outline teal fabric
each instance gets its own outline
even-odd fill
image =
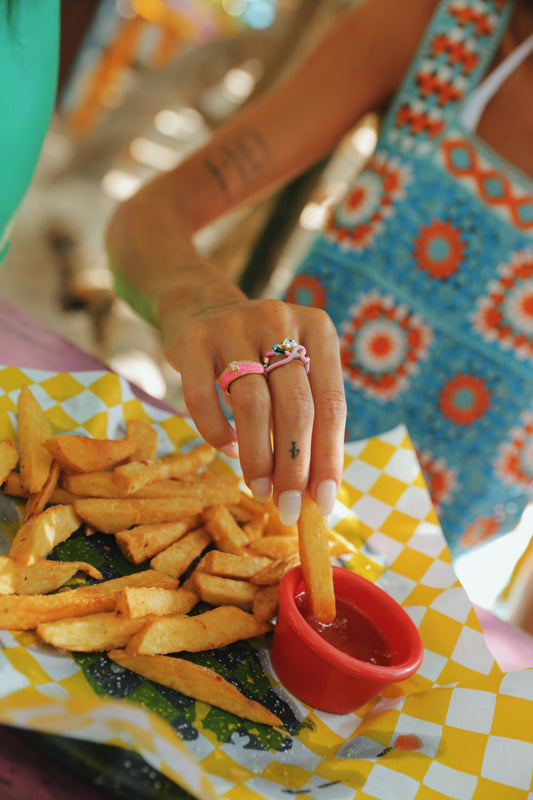
[[[0,200],[0,261],[6,253],[11,222],[30,184],[52,116],[57,86],[60,18],[60,0],[2,0],[0,7]]]

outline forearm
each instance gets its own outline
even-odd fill
[[[238,297],[237,290],[204,263],[192,244],[194,234],[229,212],[268,194],[308,168],[330,151],[366,110],[378,108],[389,99],[411,55],[435,0],[424,0],[414,21],[410,0],[363,0],[337,22],[324,38],[279,85],[243,110],[214,134],[205,146],[195,152],[173,170],[158,177],[120,208],[110,226],[108,243],[111,259],[141,291],[160,304],[171,293],[180,297],[181,309],[193,308],[197,296]],[[398,37],[401,20],[404,34]]]

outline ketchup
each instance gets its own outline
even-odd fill
[[[352,657],[375,665],[386,666],[390,665],[392,658],[392,652],[385,639],[381,633],[366,615],[356,607],[340,598],[336,598],[336,618],[330,623],[322,623],[313,617],[306,601],[305,591],[295,597],[296,606],[303,617],[313,630],[319,634],[328,643]]]

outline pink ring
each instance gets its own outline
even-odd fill
[[[229,385],[236,379],[248,374],[264,374],[265,372],[264,366],[260,362],[248,361],[233,361],[228,364],[219,377],[217,382],[221,390],[222,390],[229,394]]]
[[[289,337],[285,339],[281,345],[275,345],[273,349],[266,353],[263,362],[263,366],[267,374],[278,367],[288,364],[295,359],[301,362],[305,369],[307,374],[309,373],[310,363],[310,358],[306,354],[306,348]],[[269,359],[274,356],[284,354],[286,357],[269,366]]]

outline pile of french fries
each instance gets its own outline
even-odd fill
[[[273,503],[260,504],[241,488],[239,478],[212,470],[217,451],[203,442],[188,452],[157,457],[157,431],[143,421],[128,421],[122,440],[98,439],[72,434],[57,434],[29,388],[23,386],[17,404],[18,442],[0,441],[0,484],[6,494],[20,499],[24,515],[6,556],[0,557],[0,629],[35,631],[40,640],[62,650],[76,652],[105,652],[112,661],[151,680],[255,722],[280,726],[280,719],[215,672],[177,655],[219,648],[271,632],[277,609],[279,580],[300,560],[314,616],[326,622],[336,616],[331,574],[331,556],[353,552],[353,546],[329,528],[306,495],[299,524],[291,528],[282,526]],[[81,528],[89,536],[97,531],[110,536],[132,566],[132,574],[106,581],[91,563],[48,560],[56,547]],[[91,581],[73,588],[68,585],[74,576],[86,574]]]

